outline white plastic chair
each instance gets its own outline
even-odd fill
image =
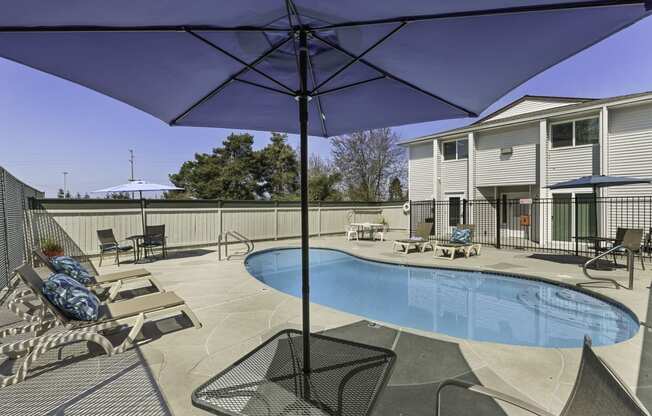
[[[347,240],[349,241],[353,239],[358,240],[359,240],[359,235],[357,226],[347,225],[345,231]]]

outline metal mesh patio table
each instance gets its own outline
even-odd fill
[[[389,378],[396,356],[394,351],[317,334],[310,334],[312,371],[306,375],[302,370],[302,332],[295,330],[283,330],[195,390],[192,395],[193,405],[218,415],[263,415],[267,416],[282,415],[339,415],[346,416],[369,415]]]

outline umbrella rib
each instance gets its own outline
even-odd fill
[[[311,95],[315,93],[325,85],[335,78],[351,66],[358,62],[366,55],[371,52],[382,44],[394,35],[404,27],[408,22],[402,22],[402,23],[386,34],[358,55],[332,74],[318,85],[311,91]]]
[[[271,87],[247,80],[238,78],[235,78],[232,80],[242,83],[257,87],[263,89],[289,96],[293,97],[297,96],[293,93],[291,93],[275,88]]]
[[[188,33],[204,43],[234,60],[239,63],[243,65],[248,69],[255,72],[273,82],[294,95],[295,91],[281,82],[262,71],[249,64],[235,55],[229,52],[213,43],[202,36],[188,29],[187,33]]]
[[[320,96],[316,96],[317,104],[319,115],[320,123],[324,137],[328,137],[328,135],[325,123],[325,115],[323,111],[321,100]],[[313,85],[317,84],[316,83],[316,79],[315,75],[314,68],[311,61],[310,55],[308,53],[308,68],[310,69],[310,73]]]
[[[337,87],[328,90],[320,91],[312,96],[319,97],[332,93],[347,89],[354,87],[371,82],[388,78],[384,75],[380,76],[355,82]]]
[[[238,77],[247,71],[249,66],[254,66],[269,56],[293,38],[290,35],[289,37],[268,50],[256,59],[248,66],[246,66],[232,76],[221,83],[202,98],[191,105],[191,106],[169,122],[170,125],[175,125],[196,108],[223,90],[226,86],[232,82]]]
[[[322,30],[348,28],[391,23],[429,21],[444,19],[466,17],[478,17],[505,14],[526,13],[531,12],[556,11],[614,6],[638,5],[637,4],[645,5],[650,1],[640,0],[602,0],[589,2],[584,1],[526,6],[517,6],[513,7],[466,11],[452,12],[418,16],[406,16],[394,18],[380,19],[363,21],[338,23],[311,28],[314,30]]]
[[[292,20],[292,15],[294,15],[300,27],[303,27],[303,23],[296,7],[292,0],[285,0],[285,3],[290,27],[294,27]],[[328,136],[321,99],[317,96],[317,107],[319,112],[320,126],[324,137],[328,137]],[[309,52],[307,55],[307,65],[310,72],[310,78],[311,76],[313,87],[316,83],[316,77]],[[299,54],[296,46],[296,42],[293,42],[295,57],[296,61],[297,73],[300,73]]]
[[[360,59],[359,61],[387,77],[423,94],[424,94],[440,102],[455,108],[466,113],[470,117],[477,117],[478,114],[432,93],[417,86],[407,81],[388,72],[364,59]],[[349,51],[325,39],[318,35],[313,30],[312,35],[317,39],[329,46],[355,59],[356,55]]]

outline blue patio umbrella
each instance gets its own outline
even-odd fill
[[[648,183],[652,182],[650,179],[639,178],[618,176],[596,175],[592,175],[561,182],[548,186],[549,189],[561,189],[582,188],[591,187],[596,192],[598,188],[636,184]]]
[[[309,278],[307,177],[308,135],[328,137],[356,130],[453,118],[474,117],[507,92],[537,74],[646,16],[652,5],[651,0],[406,0],[399,2],[391,0],[196,0],[192,2],[169,0],[62,0],[5,0],[0,15],[0,56],[84,85],[142,110],[173,126],[193,126],[267,130],[300,133],[303,331],[309,335]],[[304,335],[304,371],[310,371],[309,337]]]

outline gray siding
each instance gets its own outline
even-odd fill
[[[548,154],[548,170],[547,179],[549,185],[559,182],[577,178],[583,176],[587,176],[593,174],[593,146],[583,146],[579,147],[574,147],[553,149],[549,149]]]
[[[427,142],[426,143],[415,145],[409,147],[409,196],[411,200],[427,200],[433,198],[433,142]]]
[[[496,120],[509,117],[548,109],[563,106],[575,104],[574,102],[560,102],[556,101],[534,100],[526,100],[521,103],[513,107],[508,109],[503,112],[492,117],[486,121]]]
[[[523,127],[512,128],[482,133],[478,133],[476,143],[476,154],[475,183],[477,187],[488,186],[536,184],[537,180],[537,144],[539,140],[538,123]],[[512,147],[513,151],[512,155],[501,155],[501,149],[505,147]]]
[[[642,105],[609,110],[609,148],[608,171],[610,175],[652,178],[652,104]],[[652,196],[652,185],[647,184],[613,187],[608,189],[608,196]]]
[[[462,160],[457,160],[441,161],[441,175],[442,193],[453,192],[466,192],[468,183],[467,181],[468,175],[467,159]]]

